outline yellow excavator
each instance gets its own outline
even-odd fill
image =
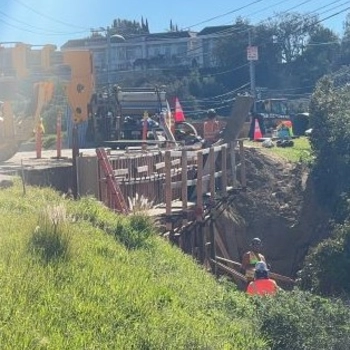
[[[18,150],[21,143],[31,138],[34,132],[38,132],[41,126],[41,114],[44,107],[52,98],[54,91],[54,78],[58,79],[64,86],[68,102],[72,112],[73,125],[76,125],[86,120],[88,116],[87,107],[94,89],[94,83],[91,52],[87,51],[71,51],[63,52],[57,51],[55,45],[46,45],[39,49],[34,49],[29,45],[21,43],[15,43],[9,47],[0,45],[0,161],[5,161],[11,158]],[[15,115],[13,105],[23,105],[23,100],[29,98],[33,107],[26,116],[24,110],[20,111]],[[32,93],[30,97],[18,94],[22,86],[29,86]]]

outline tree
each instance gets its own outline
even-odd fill
[[[326,76],[320,80],[311,100],[310,107],[310,122],[313,129],[312,135],[310,141],[316,157],[312,171],[312,177],[318,189],[317,192],[320,202],[331,211],[334,218],[339,222],[343,221],[346,218],[342,209],[343,199],[347,200],[350,196],[350,98],[350,72],[349,68],[344,69],[332,75]]]
[[[344,25],[344,34],[342,38],[341,45],[341,63],[347,66],[350,62],[350,12],[346,17],[346,19]]]
[[[302,55],[296,59],[295,68],[296,75],[298,75],[300,80],[300,86],[306,87],[306,90],[310,90],[323,75],[329,74],[337,67],[340,50],[340,39],[333,31],[320,25],[317,25],[312,33],[311,33]]]
[[[297,13],[288,12],[290,13],[280,13],[274,21],[270,21],[270,25],[274,32],[274,37],[276,44],[279,48],[280,54],[280,62],[283,63],[289,64],[294,61],[304,53],[305,43],[308,39],[315,29],[315,25],[318,21],[317,16],[305,15]]]
[[[249,81],[249,70],[247,64],[247,51],[249,32],[253,27],[248,22],[248,21],[241,18],[238,18],[231,28],[222,34],[216,45],[214,53],[221,69],[227,70],[227,74],[217,74],[216,79],[230,89],[237,88],[245,84]]]
[[[146,25],[144,22],[142,17],[141,23],[136,21],[132,21],[124,19],[116,18],[118,19],[113,20],[112,29],[112,33],[116,33],[121,35],[140,34],[147,34],[149,33],[148,22],[146,18]]]

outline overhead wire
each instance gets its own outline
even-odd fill
[[[17,19],[13,17],[8,15],[4,12],[0,10],[0,15],[20,24],[27,26],[34,29],[40,30],[40,32],[32,30],[27,28],[23,28],[19,26],[12,24],[2,19],[0,19],[0,23],[1,22],[9,26],[13,27],[17,29],[28,31],[35,34],[48,35],[57,34],[55,35],[60,35],[62,34],[67,35],[67,33],[65,32],[60,32],[48,30],[45,28],[34,26],[31,24]],[[77,34],[84,33],[84,31],[79,31],[81,32],[69,33],[70,34]]]
[[[347,10],[348,8],[344,9],[342,9],[342,10],[318,21],[317,23],[320,23],[326,20],[343,12]],[[329,4],[324,6],[322,6],[313,11],[313,12],[317,12],[319,9],[323,9],[328,7],[333,4],[337,3],[341,0],[336,0]],[[334,6],[330,9],[326,11],[322,12],[322,14],[326,13],[330,11],[334,10],[334,9],[344,5],[345,4],[349,2],[346,2],[342,4],[337,6]],[[282,13],[284,13],[301,5],[311,1],[312,0],[307,0],[309,1],[304,1],[300,4],[294,6]],[[281,15],[279,14],[275,15],[277,16]],[[316,25],[316,23],[312,24],[315,25]],[[230,31],[232,31],[231,29]],[[185,52],[184,54],[186,54]]]
[[[214,34],[210,34],[210,38],[215,38],[217,37],[222,38],[225,36],[230,36],[234,33],[238,35],[241,34],[248,33],[250,29],[242,29],[240,32],[236,25],[231,25],[230,28],[220,31]],[[301,6],[315,0],[305,0],[298,4],[293,6],[279,13],[276,13],[275,15],[264,21],[259,22],[259,24],[261,24],[281,15],[282,14],[287,13]],[[203,49],[203,45],[199,45],[199,46],[193,49],[189,49],[185,52],[181,54],[182,57],[186,57],[189,53],[194,52],[201,51],[199,50]],[[326,5],[316,9],[311,13],[317,13],[318,10],[329,6],[330,5]],[[340,1],[342,0],[336,0],[332,2],[335,3]]]
[[[230,14],[234,13],[251,6],[264,0],[256,0],[249,3],[233,10],[227,12],[223,14],[212,17],[208,19],[186,27],[184,28],[191,28],[199,25],[204,24],[216,19],[221,18]]]
[[[12,1],[17,3],[31,11],[36,14],[44,18],[48,19],[57,23],[62,24],[66,26],[79,29],[83,29],[87,30],[88,28],[80,26],[74,25],[76,24],[66,22],[58,19],[47,14],[45,14],[28,5],[24,3],[20,0],[12,0]]]

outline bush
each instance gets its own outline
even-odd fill
[[[327,296],[340,296],[346,294],[350,294],[350,281],[349,277],[350,263],[350,223],[337,226],[331,237],[325,240],[311,250],[305,260],[303,269],[299,272],[300,278],[299,284],[301,288],[311,290],[312,292]]]
[[[134,214],[126,219],[118,222],[115,228],[114,234],[116,238],[119,242],[123,244],[129,249],[135,249],[143,247],[147,244],[147,239],[151,236],[153,231],[154,231],[152,219],[146,215],[138,214]]]
[[[70,243],[68,231],[67,231],[65,210],[63,206],[58,206],[56,207],[48,207],[44,212],[39,215],[38,226],[35,228],[29,241],[29,250],[36,254],[46,264],[55,261],[69,259]]]
[[[329,349],[346,350],[349,348],[350,334],[350,310],[343,303],[331,301],[315,296],[309,293],[296,290],[291,292],[282,292],[273,297],[258,297],[254,298],[257,315],[256,319],[260,324],[262,335],[267,339],[272,350],[295,350],[306,349],[310,350]]]

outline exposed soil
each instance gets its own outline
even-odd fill
[[[309,247],[328,235],[328,229],[327,225],[328,215],[317,201],[312,183],[309,177],[309,170],[307,165],[292,163],[281,158],[262,148],[246,148],[245,154],[246,160],[247,190],[236,194],[233,202],[230,207],[217,221],[218,231],[225,234],[226,246],[233,260],[240,261],[244,252],[249,249],[249,244],[252,238],[259,237],[263,240],[264,247],[263,252],[266,258],[272,267],[272,271],[286,275],[293,276],[300,267]]]

